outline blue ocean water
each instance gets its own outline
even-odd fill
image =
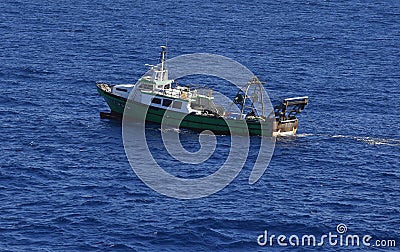
[[[400,1],[254,1],[238,3],[222,0],[213,2],[101,1],[4,1],[0,3],[0,82],[1,90],[0,103],[1,139],[0,154],[0,251],[7,251],[210,251],[278,251],[282,250],[307,251],[313,247],[258,246],[256,238],[266,230],[273,235],[294,235],[311,234],[318,236],[335,231],[339,222],[347,225],[349,234],[371,235],[375,239],[396,239],[398,248],[370,248],[379,251],[398,250],[400,239],[400,116]],[[301,115],[298,137],[279,140],[267,171],[255,185],[248,184],[253,155],[236,179],[222,191],[205,198],[193,200],[179,200],[163,196],[151,190],[132,171],[123,148],[120,122],[99,119],[99,112],[108,108],[96,91],[95,82],[101,80],[117,83],[132,83],[146,71],[145,63],[157,63],[160,45],[168,38],[169,57],[198,52],[219,54],[234,59],[246,66],[264,81],[271,99],[308,95],[311,103]],[[181,137],[184,145],[197,147],[197,134],[184,131]],[[325,246],[316,250],[351,250],[355,247]],[[215,157],[213,163],[224,162]],[[196,170],[196,175],[202,175],[201,170]]]

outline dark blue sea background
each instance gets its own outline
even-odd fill
[[[0,4],[0,123],[0,251],[272,251],[347,250],[398,251],[400,243],[400,2],[396,0],[378,1],[255,1],[239,2],[224,0],[213,1],[71,1],[18,1],[2,0]],[[263,81],[271,99],[308,95],[311,102],[300,116],[298,137],[278,140],[273,157],[265,173],[257,183],[249,186],[248,179],[257,153],[252,152],[243,169],[232,183],[218,193],[201,199],[179,200],[161,195],[146,186],[133,172],[124,153],[120,121],[100,119],[99,112],[108,110],[106,103],[97,93],[95,83],[100,80],[116,83],[133,83],[148,70],[143,64],[158,64],[160,48],[168,39],[169,58],[189,53],[214,53],[234,59],[247,67]],[[347,234],[373,236],[372,242],[378,239],[396,239],[397,248],[323,246],[319,248],[301,247],[260,246],[256,238],[266,230],[270,234],[287,236],[309,234],[319,237],[330,232],[337,234],[336,227],[341,223],[348,225]],[[188,148],[198,149],[198,134],[184,130],[181,134],[182,144]],[[212,162],[222,165],[226,158],[214,156]],[[207,168],[194,171],[200,176],[209,174]],[[257,139],[253,139],[252,151],[257,150]],[[157,143],[161,139],[154,137],[149,140]],[[160,132],[153,125],[149,131]],[[180,168],[177,164],[174,168],[179,174]]]

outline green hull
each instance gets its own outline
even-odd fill
[[[182,113],[171,111],[166,112],[166,110],[159,108],[145,105],[131,101],[129,101],[129,108],[135,108],[129,110],[129,116],[133,118],[144,118],[145,113],[147,112],[146,117],[146,121],[161,124],[165,113],[168,113],[164,120],[164,122],[170,125],[193,130],[198,131],[210,130],[216,134],[232,135],[247,135],[247,130],[249,135],[260,135],[269,137],[272,136],[272,132],[274,127],[273,122],[261,122],[257,120],[252,121],[248,121],[229,119],[225,119],[220,117],[189,114],[182,115]],[[102,88],[97,87],[99,94],[102,95],[113,113],[123,115],[127,100],[118,96],[112,94],[101,89]]]

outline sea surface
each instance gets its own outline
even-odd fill
[[[0,123],[0,251],[320,251],[399,251],[400,245],[400,0],[370,1],[227,1],[73,1],[1,0],[0,5]],[[100,119],[99,112],[108,110],[106,103],[97,93],[95,83],[100,80],[116,83],[133,83],[148,70],[143,64],[158,64],[160,48],[167,41],[170,58],[189,53],[213,53],[234,59],[247,67],[261,79],[272,100],[295,96],[309,95],[310,102],[302,114],[297,137],[277,140],[273,157],[265,173],[257,183],[250,185],[248,180],[256,155],[258,140],[253,138],[251,152],[245,166],[233,182],[217,193],[201,199],[181,200],[164,196],[147,187],[133,172],[125,154],[121,131],[121,122]],[[347,225],[347,234],[373,237],[371,241],[395,239],[397,247],[333,246],[326,242],[323,247],[303,246],[279,246],[275,238],[273,245],[259,246],[256,239],[266,231],[276,236],[338,234],[336,229],[339,224]],[[182,130],[180,138],[185,148],[195,150],[199,147],[198,134]],[[193,172],[174,163],[172,171],[187,177],[208,175],[210,170],[203,166]],[[159,128],[150,126],[150,141],[157,146]],[[216,167],[226,161],[223,155],[213,155],[211,161]],[[229,138],[220,136],[222,154],[229,146]]]

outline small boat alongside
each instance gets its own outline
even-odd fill
[[[165,115],[168,114],[168,123],[172,126],[198,131],[210,130],[214,133],[227,135],[234,134],[240,135],[279,136],[295,135],[298,127],[297,115],[301,112],[308,103],[308,97],[300,97],[285,99],[275,107],[273,112],[266,115],[264,109],[264,98],[262,92],[262,83],[255,76],[248,82],[243,90],[239,90],[233,100],[232,105],[235,105],[235,112],[226,109],[221,105],[215,103],[212,89],[194,89],[189,86],[181,86],[174,80],[168,78],[168,70],[166,64],[166,46],[162,46],[160,64],[151,68],[150,75],[146,75],[139,79],[136,84],[120,84],[114,85],[103,82],[97,82],[98,93],[104,98],[112,113],[100,113],[101,118],[109,118],[113,119],[122,118],[126,106],[130,107],[130,116],[139,118],[144,117],[147,122],[161,124]],[[258,106],[254,105],[259,102]]]

